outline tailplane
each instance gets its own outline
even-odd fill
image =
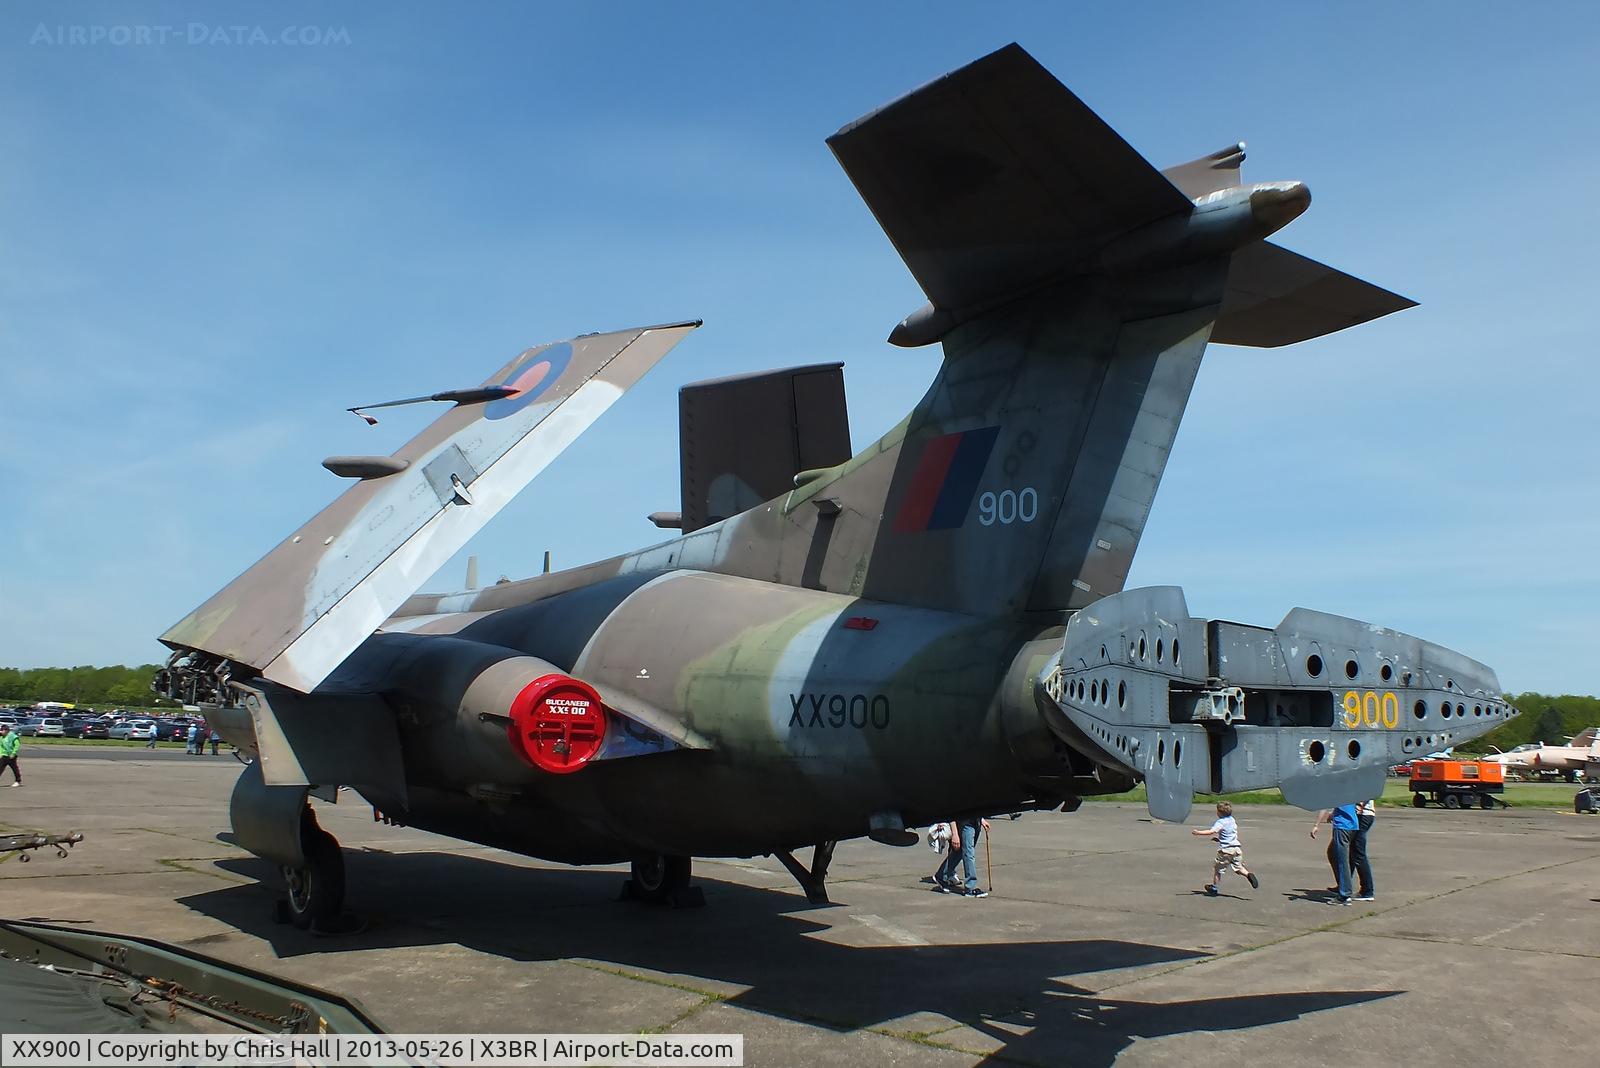
[[[1012,44],[845,127],[828,142],[930,300],[896,328],[890,340],[903,345],[942,342],[945,362],[930,390],[908,419],[860,457],[811,479],[781,502],[782,514],[810,545],[779,550],[778,579],[879,599],[986,615],[1073,610],[1122,589],[1208,342],[1278,345],[1343,328],[1412,303],[1264,241],[1308,206],[1309,194],[1300,182],[1238,184],[1242,145],[1161,173],[1021,48]]]

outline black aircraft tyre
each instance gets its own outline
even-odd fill
[[[642,900],[653,902],[664,902],[688,886],[691,874],[692,858],[685,856],[655,854],[632,861],[631,874],[635,896]]]
[[[288,915],[295,926],[302,929],[331,927],[342,913],[345,890],[345,874],[342,850],[333,835],[319,828],[309,831],[304,846],[307,863],[304,868],[283,868],[288,888]]]

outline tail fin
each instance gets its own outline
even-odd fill
[[[1233,339],[1317,334],[1374,316],[1345,309],[1352,293],[1321,276],[1294,290],[1266,286],[1249,306],[1230,289],[1230,263],[1256,286],[1259,267],[1292,262],[1338,274],[1259,240],[1301,210],[1309,198],[1297,183],[1214,190],[1239,165],[1236,149],[1161,174],[1017,45],[1012,44],[842,129],[828,142],[932,302],[896,330],[902,343],[942,340],[945,358],[937,379],[910,417],[866,453],[789,495],[780,511],[788,523],[772,578],[880,599],[987,615],[1075,609],[1122,588],[1213,327],[1224,310]],[[730,562],[776,518],[770,509],[729,540]],[[1175,180],[1204,190],[1191,201]]]

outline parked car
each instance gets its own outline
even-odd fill
[[[35,733],[38,737],[65,737],[65,723],[62,717],[44,717],[38,724]]]
[[[36,735],[38,727],[41,721],[40,717],[32,716],[23,716],[18,719],[15,726],[18,734],[24,736],[32,736]]]
[[[168,740],[181,741],[187,741],[187,735],[189,727],[192,723],[204,727],[203,721],[195,717],[179,716],[163,720],[161,737]]]
[[[105,739],[109,737],[109,723],[99,719],[93,719],[81,724],[75,737],[87,739]]]
[[[130,719],[114,726],[109,729],[109,737],[116,739],[123,739],[147,741],[158,734],[158,728],[155,721],[146,719]]]

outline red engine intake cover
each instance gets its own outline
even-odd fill
[[[579,771],[599,751],[607,733],[607,719],[603,704],[594,689],[582,681],[560,674],[549,674],[539,678],[522,689],[513,701],[509,713],[512,723],[507,729],[510,744],[519,757],[544,771],[561,774]]]

